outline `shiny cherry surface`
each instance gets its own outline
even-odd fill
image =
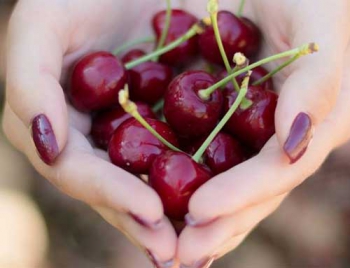
[[[206,166],[199,164],[192,160],[190,156],[184,153],[171,151],[167,151],[156,158],[151,167],[149,175],[149,184],[159,195],[162,201],[166,215],[170,218],[176,220],[184,220],[184,216],[188,213],[188,202],[193,193],[202,185],[212,177],[211,171]]]
[[[122,107],[118,106],[116,107],[99,113],[93,118],[91,132],[91,136],[96,146],[97,146],[103,149],[108,149],[108,144],[114,132],[123,122],[132,117],[130,114],[126,113]],[[152,111],[151,107],[144,103],[140,102],[136,102],[137,107],[138,111],[142,117],[147,118],[151,118],[156,119],[156,115]]]
[[[256,28],[252,27],[252,22],[235,16],[235,15],[228,11],[219,11],[217,17],[219,30],[222,41],[227,57],[231,61],[235,53],[241,52],[248,58],[257,53],[260,45],[260,33],[257,35]],[[213,27],[208,27],[203,34],[199,35],[199,46],[202,56],[209,62],[222,65],[223,61],[215,37]]]
[[[88,55],[82,58],[75,66],[71,76],[69,92],[70,98],[75,108],[81,111],[87,112],[93,110],[104,109],[118,103],[118,93],[124,87],[127,82],[127,74],[122,63],[112,54],[108,52],[100,51]]]
[[[168,150],[168,147],[166,146],[155,137],[135,119],[132,118],[127,120],[118,127],[114,133],[109,143],[108,150],[111,161],[116,165],[132,173],[139,174],[148,174],[149,169],[155,157]],[[154,119],[146,118],[145,119],[161,136],[174,145],[178,147],[177,137],[166,123]]]
[[[202,100],[198,95],[198,90],[205,89],[215,83],[215,78],[209,74],[203,71],[188,71],[181,74],[174,79],[169,86],[164,96],[164,115],[167,121],[178,134],[183,137],[194,137],[203,136],[209,133],[216,125],[221,114],[223,100],[221,91],[217,90],[212,94],[208,100]]]
[[[258,151],[260,150],[275,132],[275,123],[274,118],[278,96],[275,92],[268,90],[263,90],[257,86],[249,86],[246,98],[252,101],[252,105],[248,108],[244,110],[238,108],[227,123],[225,127],[226,130],[250,147]],[[234,91],[225,90],[224,95],[224,106],[226,112],[237,98],[237,93]]]
[[[160,62],[173,66],[182,66],[191,60],[193,56],[197,55],[198,47],[198,37],[194,36],[180,45],[174,49],[164,54],[160,58]],[[166,45],[174,41],[180,37],[188,31],[198,20],[195,16],[185,11],[178,9],[173,9],[172,12],[170,25],[167,37],[165,42],[165,46]],[[152,22],[153,28],[156,35],[158,41],[161,36],[163,30],[165,25],[166,15],[166,11],[161,11],[154,15]]]

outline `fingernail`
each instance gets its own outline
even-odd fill
[[[187,226],[194,227],[203,227],[210,224],[218,219],[219,218],[209,219],[211,220],[199,221],[195,220],[189,213],[185,215],[185,221]]]
[[[32,137],[38,153],[40,157],[46,164],[51,165],[53,164],[59,153],[59,150],[56,138],[49,120],[44,114],[40,114],[35,117],[32,121],[31,127]]]
[[[155,222],[152,222],[143,218],[131,212],[128,212],[129,216],[135,221],[142,226],[147,228],[150,229],[155,230],[159,229],[162,225],[163,223],[163,219],[161,219]]]
[[[182,264],[181,263],[180,268],[209,268],[211,266],[215,259],[214,257],[209,257],[211,258],[205,258],[189,266]]]
[[[290,130],[290,133],[285,143],[283,148],[290,160],[290,164],[297,162],[304,154],[313,136],[313,126],[312,121],[309,115],[305,113],[301,112],[297,116],[294,121]]]
[[[173,267],[175,263],[174,259],[169,260],[164,262],[159,261],[159,258],[148,249],[146,249],[146,252],[149,257],[149,258],[153,264],[154,264],[155,268],[169,268]]]

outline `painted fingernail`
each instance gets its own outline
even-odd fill
[[[181,264],[180,267],[181,268],[209,268],[212,264],[214,262],[215,258],[211,257],[209,258],[205,258],[193,264],[188,266],[188,265]]]
[[[194,227],[203,227],[210,224],[218,219],[218,218],[211,219],[209,220],[201,221],[195,220],[189,213],[185,215],[185,221],[187,226]]]
[[[175,263],[174,259],[169,260],[164,262],[159,261],[159,258],[153,253],[150,250],[146,249],[146,252],[149,258],[153,264],[154,264],[155,268],[169,268],[173,267]]]
[[[308,114],[302,112],[297,115],[294,121],[290,130],[290,133],[285,143],[283,148],[290,160],[290,165],[296,162],[303,156],[306,151],[309,144],[313,136],[313,131],[314,129],[311,118]]]
[[[40,114],[35,117],[32,121],[31,128],[32,138],[36,147],[38,153],[40,157],[46,164],[51,165],[53,164],[59,154],[59,150],[56,138],[49,120],[44,114]]]
[[[155,222],[152,222],[141,217],[131,212],[128,212],[129,216],[135,221],[142,226],[147,228],[150,229],[155,230],[159,229],[162,225],[163,223],[163,219],[161,219]]]

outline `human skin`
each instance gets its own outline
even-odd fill
[[[276,76],[275,85],[280,94],[276,115],[276,133],[257,156],[210,180],[195,193],[190,201],[188,219],[191,226],[186,227],[178,239],[172,226],[164,216],[160,199],[155,192],[132,175],[112,165],[104,153],[92,147],[86,138],[89,132],[91,121],[87,115],[79,113],[66,102],[62,86],[65,82],[68,67],[85,53],[95,50],[111,50],[118,45],[143,33],[159,1],[127,1],[95,0],[28,0],[20,1],[10,22],[7,73],[7,97],[3,123],[5,133],[14,146],[27,155],[34,167],[45,177],[65,193],[90,205],[108,221],[123,232],[138,246],[156,256],[157,262],[164,263],[176,258],[176,267],[181,263],[190,267],[202,267],[237,247],[257,224],[275,210],[291,190],[316,171],[330,152],[350,138],[350,78],[343,75],[350,71],[349,30],[350,2],[345,0],[334,2],[324,0],[315,2],[294,0],[266,1],[248,0],[244,14],[258,24],[265,37],[261,57],[277,53],[310,42],[317,42],[321,50],[316,54],[304,57]],[[51,124],[58,147],[51,156],[51,165],[45,164],[40,158],[32,141],[30,128],[33,118],[40,114],[45,114]],[[306,131],[313,134],[312,142],[299,160],[291,165],[291,157],[296,152],[285,147],[294,119],[301,113],[306,113],[312,126]],[[173,1],[200,17],[205,15],[206,0]],[[220,1],[221,9],[237,10],[238,1]],[[148,228],[129,215],[130,211],[147,223]],[[303,139],[298,151],[309,145]],[[271,69],[281,62],[276,62],[266,66]]]

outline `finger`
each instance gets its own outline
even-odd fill
[[[138,224],[129,216],[123,213],[117,213],[109,209],[94,207],[95,210],[109,223],[120,230],[137,246],[146,254],[156,267],[172,268],[175,263],[175,256],[177,241],[177,236],[170,222],[166,220],[163,226],[155,232],[155,231],[143,228]]]
[[[66,40],[64,33],[66,22],[59,19],[61,15],[50,9],[41,8],[34,2],[21,1],[17,6],[10,21],[9,28],[7,59],[7,79],[6,83],[7,99],[11,108],[25,125],[28,133],[30,126],[33,135],[33,139],[37,147],[39,154],[44,162],[48,164],[53,164],[56,158],[66,143],[68,127],[67,114],[67,109],[63,91],[58,81],[60,77],[63,56],[65,48],[61,40]],[[38,14],[34,17],[32,14]]]
[[[181,234],[179,240],[179,247],[178,256],[181,262],[188,265],[200,262],[203,260],[214,258],[231,249],[226,246],[231,244],[230,242],[238,236],[247,232],[252,229],[262,220],[274,211],[281,203],[285,196],[283,195],[274,198],[262,204],[249,208],[230,216],[224,217],[212,223],[200,228],[195,228],[187,227]]]
[[[190,201],[189,206],[190,213],[188,217],[191,221],[193,225],[199,225],[213,220],[224,215],[232,214],[242,209],[264,201],[287,192],[296,187],[317,170],[332,149],[336,146],[340,145],[348,140],[350,136],[350,115],[348,108],[350,105],[350,80],[346,75],[350,70],[349,66],[344,72],[342,88],[337,103],[332,112],[323,123],[319,125],[309,149],[301,159],[293,165],[289,165],[289,161],[280,148],[276,137],[274,136],[257,156],[210,180],[195,192]]]
[[[319,45],[320,49],[318,53],[304,57],[293,64],[291,72],[281,89],[275,117],[277,137],[286,154],[290,159],[291,164],[296,162],[304,153],[313,135],[314,130],[326,117],[332,110],[338,97],[344,64],[344,57],[350,34],[350,20],[339,20],[338,18],[344,16],[349,16],[350,4],[346,1],[339,1],[333,5],[326,1],[318,3],[316,8],[314,2],[310,1],[304,1],[294,7],[298,12],[293,15],[290,45],[293,47],[299,46],[304,43],[315,42]],[[310,14],[309,9],[314,11]]]
[[[93,149],[84,136],[73,128],[70,128],[69,139],[65,149],[59,157],[55,166],[50,167],[44,164],[37,155],[29,134],[26,128],[16,115],[11,110],[8,105],[5,110],[4,119],[4,129],[5,133],[14,144],[25,153],[38,172],[45,177],[58,188],[63,192],[90,205],[106,207],[116,211],[122,211],[129,214],[146,227],[155,228],[163,223],[163,209],[162,204],[157,194],[149,187],[139,179],[127,172],[96,156]]]

